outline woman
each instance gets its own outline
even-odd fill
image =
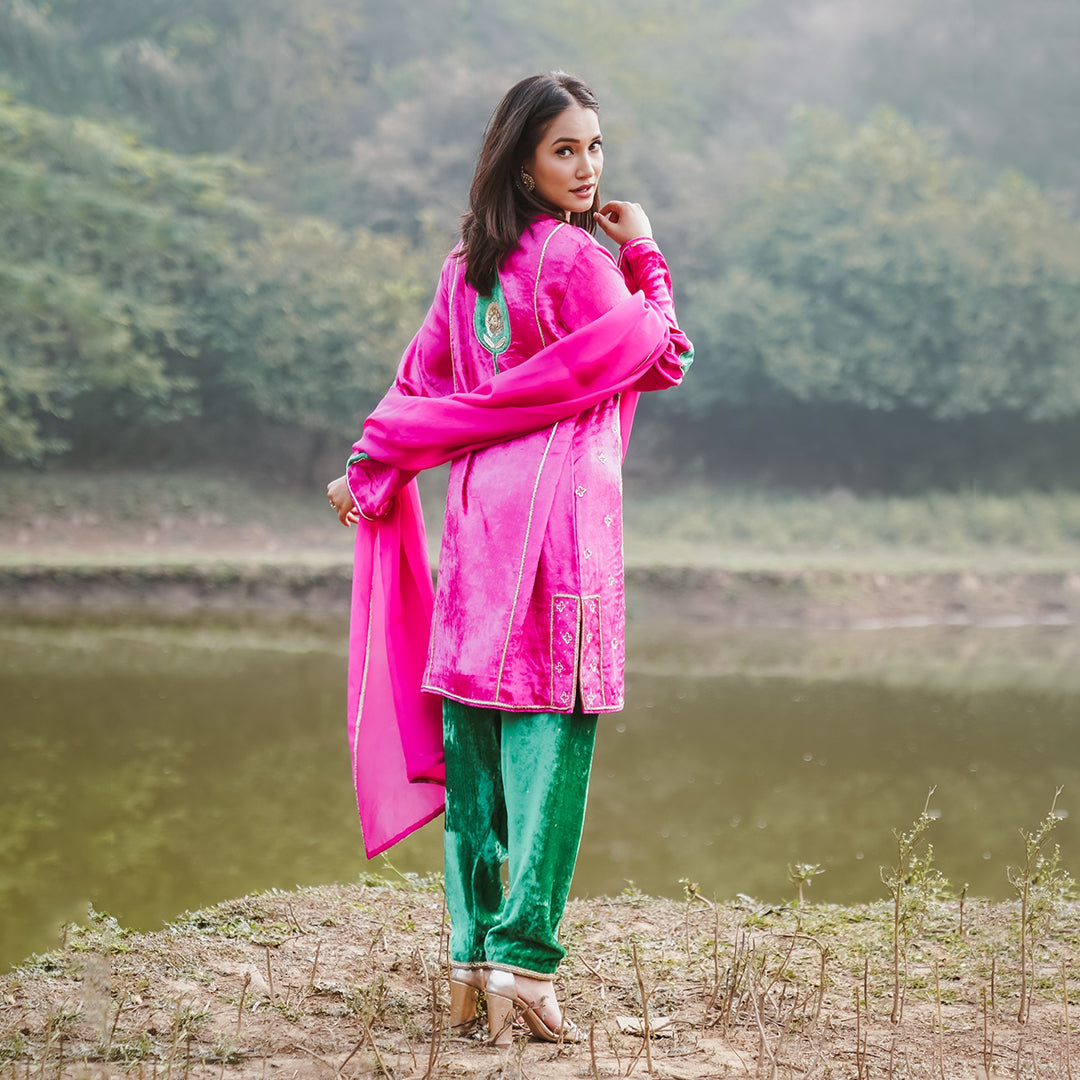
[[[491,1040],[506,1046],[515,1012],[540,1038],[573,1040],[578,1030],[560,1014],[551,979],[565,951],[556,940],[582,831],[597,715],[622,709],[624,607],[621,520],[621,465],[637,392],[677,385],[692,359],[692,345],[677,327],[667,269],[640,205],[598,199],[603,153],[596,98],[584,83],[561,72],[527,78],[510,89],[492,117],[479,157],[460,243],[445,262],[431,310],[402,360],[394,386],[368,422],[345,476],[328,485],[328,496],[344,525],[381,518],[417,470],[443,458],[452,460],[438,584],[423,689],[442,696],[446,779],[445,876],[451,935],[452,1024],[461,1032],[475,1023],[477,994],[486,991]],[[597,225],[620,247],[617,261],[592,237]],[[445,438],[440,451],[416,449],[424,438]],[[509,883],[504,895],[499,869],[508,858]]]

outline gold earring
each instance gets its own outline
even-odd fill
[[[520,171],[521,181],[526,190],[531,193],[535,191],[536,187],[535,179],[528,173],[522,164]]]

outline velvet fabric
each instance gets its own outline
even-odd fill
[[[652,240],[625,244],[619,264],[584,231],[547,218],[529,229],[499,272],[511,343],[495,357],[477,340],[478,296],[464,282],[464,268],[452,252],[428,316],[403,358],[395,384],[366,423],[347,472],[350,490],[363,517],[357,535],[350,655],[350,734],[359,807],[369,853],[382,849],[438,813],[442,792],[407,790],[413,780],[437,780],[427,752],[441,740],[437,700],[426,699],[421,688],[467,703],[523,712],[571,712],[577,688],[589,713],[615,711],[623,706],[623,608],[620,469],[638,392],[677,384],[692,357],[692,347],[676,325],[666,264]],[[427,565],[412,480],[417,470],[451,460],[450,485],[434,613],[421,586]],[[416,659],[427,649],[426,667],[419,686],[415,681]],[[406,597],[398,586],[405,580],[415,585]],[[395,766],[379,768],[385,754]]]
[[[450,956],[452,966],[489,966],[544,978],[554,973],[565,952],[557,938],[581,839],[597,721],[595,714],[520,714],[465,705],[446,698],[443,709],[447,796],[444,836],[444,858],[447,908],[451,919]],[[508,883],[504,897],[500,865],[509,856]]]

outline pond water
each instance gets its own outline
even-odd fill
[[[1021,856],[1018,827],[1035,827],[1060,784],[1062,811],[1075,807],[1080,780],[1080,643],[1070,630],[742,631],[639,619],[630,626],[632,667],[625,713],[602,719],[585,836],[574,887],[578,895],[614,894],[632,886],[655,894],[682,895],[681,878],[696,882],[705,895],[727,898],[741,891],[775,903],[792,897],[786,866],[796,862],[821,864],[808,899],[854,902],[885,897],[878,870],[891,856],[893,828],[909,826],[935,784],[933,840],[938,866],[956,886],[993,899],[1011,895],[1005,870]],[[183,911],[255,890],[436,870],[441,862],[439,824],[429,826],[389,853],[394,866],[364,860],[351,789],[343,719],[344,629],[338,619],[322,624],[258,618],[153,623],[77,616],[62,622],[9,617],[0,624],[0,969],[56,944],[64,921],[85,921],[88,903],[134,928],[154,928]],[[1066,867],[1080,874],[1080,842],[1074,814],[1056,828]]]

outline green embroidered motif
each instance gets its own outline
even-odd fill
[[[687,372],[693,363],[694,359],[694,349],[692,346],[689,350],[681,354],[678,358],[683,375]]]
[[[509,316],[500,282],[498,278],[490,296],[478,296],[474,312],[474,331],[478,340],[485,349],[491,353],[496,373],[500,372],[497,359],[511,344]]]

